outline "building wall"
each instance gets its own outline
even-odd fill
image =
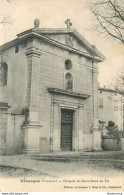
[[[23,132],[22,127],[24,120],[24,116],[21,115],[22,112],[22,108],[28,105],[27,96],[28,83],[27,82],[28,78],[27,76],[28,72],[27,61],[25,54],[26,48],[26,43],[22,43],[18,45],[19,49],[18,53],[15,53],[15,46],[7,49],[7,50],[2,51],[1,56],[1,64],[6,63],[8,67],[7,85],[5,86],[1,86],[0,89],[0,102],[4,102],[8,104],[10,107],[8,111],[7,112],[7,108],[2,114],[2,109],[0,109],[1,114],[0,115],[0,124],[1,128],[0,141],[1,154],[11,155],[14,154],[20,154],[24,146],[24,136]]]
[[[112,121],[115,122],[116,126],[117,124],[119,128],[119,130],[122,130],[123,125],[122,110],[122,96],[119,94],[115,92],[114,92],[99,90],[99,98],[102,98],[103,100],[103,108],[102,106],[100,107],[99,105],[99,118],[101,121],[105,121],[106,123],[105,125],[109,124],[108,123],[108,121]]]
[[[0,154],[3,155],[8,155],[21,154],[22,150],[24,147],[24,132],[22,128],[22,127],[25,117],[21,115],[14,115],[7,113],[7,109],[6,111],[3,111],[1,108],[0,119]]]
[[[0,87],[0,102],[7,102],[11,107],[9,111],[12,113],[20,113],[23,107],[25,107],[27,104],[26,94],[27,86],[27,60],[25,55],[26,45],[25,43],[21,43],[20,45],[19,43],[19,52],[17,53],[15,53],[15,47],[12,47],[6,50],[1,53],[1,63],[7,63],[8,67],[8,73],[7,86]]]
[[[25,120],[25,117],[21,115],[16,115],[8,114],[7,117],[8,120],[6,121],[8,122],[7,125],[6,140],[4,147],[5,148],[4,151],[6,155],[21,154],[23,149],[24,149],[24,132],[22,128],[24,120]]]
[[[5,108],[3,108],[1,109],[0,107],[0,154],[2,154],[6,151],[4,151],[6,141],[7,131],[7,122],[8,120],[6,112],[7,112]]]

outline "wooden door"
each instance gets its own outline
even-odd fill
[[[62,109],[61,110],[61,149],[65,151],[71,151],[72,149],[72,137],[73,121],[73,112],[72,110]]]

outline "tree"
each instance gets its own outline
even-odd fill
[[[92,2],[90,7],[92,12],[95,16],[97,20],[97,23],[93,28],[99,32],[104,34],[106,37],[110,37],[118,41],[120,42],[118,43],[124,44],[124,1],[122,0],[95,0],[95,1],[93,4]]]
[[[107,131],[108,129],[108,136],[115,138],[120,138],[120,135],[119,130],[117,125],[115,125],[115,122],[111,121],[109,121],[107,126],[106,127]]]
[[[0,18],[0,45],[1,43],[1,39],[3,44],[4,43],[6,42],[7,34],[8,30],[10,25],[12,25],[14,21],[12,19],[11,14],[8,13],[6,7],[10,7],[10,6],[9,4],[15,0],[0,0],[0,13],[1,11]]]
[[[119,93],[123,95],[124,98],[124,75],[122,72],[121,76],[120,74],[116,80],[115,88]]]
[[[0,24],[5,24],[3,25],[8,24],[13,24],[13,21],[11,20],[11,16],[5,16],[1,19]]]
[[[3,16],[0,20],[0,24],[5,24],[3,25],[8,24],[13,24],[13,21],[11,20],[11,16]],[[13,1],[11,0],[5,0],[9,3],[11,3]]]

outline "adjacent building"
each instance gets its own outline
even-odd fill
[[[113,121],[118,126],[118,130],[121,131],[123,131],[123,96],[117,91],[113,89],[110,89],[105,87],[103,88],[99,87],[99,105],[99,119],[100,121],[105,123],[105,126],[107,126],[109,121]]]

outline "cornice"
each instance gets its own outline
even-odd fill
[[[8,103],[2,102],[0,102],[0,110],[1,108],[4,109],[9,109],[11,106],[8,105]]]
[[[6,43],[0,46],[0,52],[5,51],[3,50],[9,49],[9,48],[14,46],[20,43],[20,39],[18,38],[17,38],[13,40],[8,42],[9,43]]]
[[[104,55],[93,45],[90,44],[76,29],[70,28],[71,29],[63,28],[53,28],[55,29],[49,28],[33,28],[31,29],[30,29],[17,35],[19,37],[20,37],[28,33],[34,32],[40,34],[40,35],[55,34],[71,34],[80,42],[93,54],[100,56],[101,59],[104,60],[106,59]]]
[[[85,39],[74,29],[53,29],[55,30],[47,29],[42,29],[42,31],[39,30],[41,29],[31,29],[29,30],[24,32],[17,35],[18,37],[18,38],[5,44],[0,47],[0,51],[2,51],[15,45],[28,38],[32,37],[36,37],[43,40],[48,42],[50,44],[54,45],[58,47],[69,51],[79,55],[84,56],[92,60],[94,60],[100,62],[104,61],[105,58],[102,56],[98,55],[98,53],[96,51],[96,54],[97,56],[94,56],[93,52],[96,50],[97,50],[95,47],[91,46],[89,42]],[[86,48],[90,49],[90,50],[93,55],[91,55],[87,53],[74,48],[72,48],[64,44],[54,40],[46,36],[39,34],[39,32],[42,32],[42,34],[48,33],[48,32],[52,34],[53,33],[71,33],[76,37],[82,41]],[[96,49],[93,51],[93,47],[94,48]],[[99,56],[100,57],[96,57],[98,56]]]
[[[90,97],[90,95],[88,94],[77,93],[75,92],[65,90],[56,88],[48,88],[47,90],[51,93],[59,94],[64,95],[66,95],[78,98],[86,99]]]
[[[114,89],[107,88],[103,88],[99,87],[98,90],[101,91],[110,92],[114,93],[121,94],[120,92]]]
[[[38,49],[34,47],[30,48],[25,52],[25,54],[27,57],[34,55],[38,57],[40,57],[41,53],[42,52]]]
[[[90,55],[84,52],[74,48],[72,48],[64,44],[59,42],[47,37],[34,32],[31,32],[27,34],[20,37],[20,38],[18,39],[23,40],[29,37],[33,37],[33,36],[48,42],[50,44],[54,45],[58,47],[69,51],[80,55],[83,56],[84,56],[92,60],[97,60],[95,61],[102,62],[103,60],[101,58]]]

